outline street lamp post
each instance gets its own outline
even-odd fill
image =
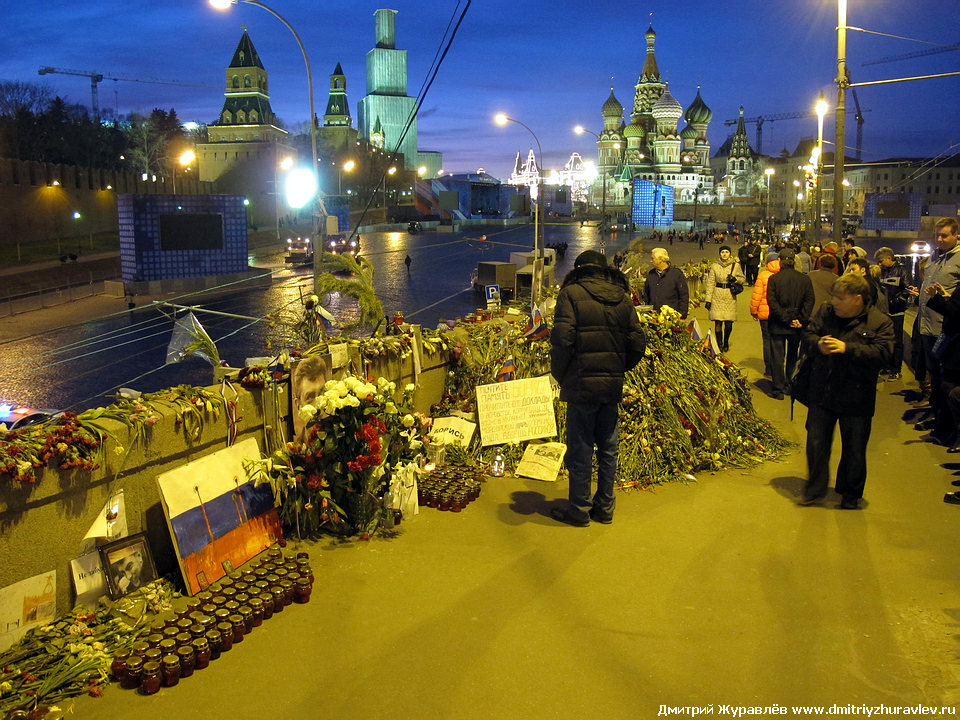
[[[698,209],[699,193],[703,186],[703,183],[698,183],[695,189],[694,199],[693,222],[693,229],[695,233],[697,230],[697,221]]]
[[[237,3],[250,4],[262,8],[280,20],[292,33],[301,51],[305,63],[307,76],[309,104],[309,117],[312,153],[312,164],[313,174],[319,184],[319,175],[317,149],[317,139],[313,85],[311,68],[308,56],[302,40],[295,29],[282,15],[258,0],[209,0],[211,6],[217,9],[224,10]],[[318,210],[314,241],[315,254],[314,277],[315,283],[318,272],[317,266],[322,257],[322,240],[319,236],[320,222],[324,214],[318,190],[317,198]],[[316,245],[320,245],[320,253],[316,252]]]
[[[764,171],[766,178],[767,193],[766,204],[766,222],[768,235],[772,236],[772,226],[770,214],[771,179],[776,169],[768,167]]]
[[[843,189],[845,150],[846,89],[849,84],[846,61],[847,0],[838,0],[837,49],[837,104],[835,110],[834,182],[833,212],[834,216],[833,231],[833,241],[841,247],[841,237],[842,223],[837,221],[843,216]]]
[[[281,195],[279,181],[279,170],[288,171],[293,165],[293,159],[289,156],[275,164],[275,180],[274,178],[275,200],[276,230],[278,243],[281,239],[280,226],[281,204]]]
[[[512,122],[522,126],[529,131],[537,144],[540,168],[537,178],[537,203],[534,216],[535,224],[534,251],[535,261],[540,260],[542,251],[541,236],[543,225],[541,214],[541,208],[543,201],[542,170],[543,166],[541,145],[536,135],[530,127],[518,120],[509,117],[501,113],[495,116],[495,122],[503,127],[508,122]],[[533,282],[531,290],[531,301],[534,305],[539,298],[540,288]]]
[[[196,155],[193,150],[187,150],[181,154],[176,163],[172,163],[173,173],[173,195],[177,194],[176,186],[177,172],[177,164],[186,169],[196,159]]]
[[[602,192],[601,213],[602,217],[601,226],[601,233],[603,230],[606,217],[606,209],[607,189],[606,191],[607,174],[602,160],[599,165],[602,176]],[[595,133],[586,129],[581,126],[576,126],[573,131],[577,134],[581,134],[585,132],[595,137],[599,142],[599,136]],[[601,160],[598,153],[598,160]]]
[[[342,163],[338,172],[338,194],[342,196],[342,174],[344,171],[349,172],[353,170],[355,166],[355,162],[353,160],[349,160],[344,163]]]

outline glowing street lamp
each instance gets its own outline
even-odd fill
[[[823,129],[824,117],[829,108],[821,90],[815,109],[818,119],[818,139],[816,151],[816,179],[814,204],[815,208],[814,233],[816,242],[821,242],[822,226],[822,210],[821,206],[822,196],[823,143]],[[834,226],[838,219],[834,216]]]
[[[542,176],[538,171],[537,180],[537,202],[534,215],[535,223],[534,252],[536,261],[541,258],[541,234],[543,226],[541,215],[541,206],[543,199]],[[542,150],[539,140],[534,132],[525,124],[518,120],[509,117],[502,113],[498,113],[494,119],[498,125],[504,126],[509,122],[513,122],[527,129],[533,137],[537,145],[539,167],[543,169]],[[531,290],[531,300],[534,305],[539,298],[540,288],[533,282]]]
[[[196,158],[196,153],[192,150],[187,150],[180,155],[181,156],[177,159],[177,163],[172,165],[173,171],[173,193],[175,196],[177,192],[176,188],[177,170],[177,164],[186,169]]]
[[[607,174],[604,164],[601,162],[600,171],[602,175],[602,207],[601,209],[602,221],[600,225],[602,233],[606,231],[606,206],[607,192],[606,188]],[[595,133],[579,125],[574,128],[574,132],[579,135],[585,132],[595,137],[599,142],[599,136]],[[599,160],[599,151],[598,158]]]
[[[353,160],[349,160],[342,164],[338,173],[338,194],[342,194],[342,173],[351,171],[355,168],[356,164]]]
[[[771,179],[775,172],[775,168],[769,167],[763,171],[766,177],[767,195],[766,211],[768,234],[772,235],[772,228],[770,218],[770,205],[771,183]]]

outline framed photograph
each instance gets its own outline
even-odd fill
[[[118,599],[157,579],[157,573],[147,538],[145,533],[139,533],[98,547],[110,597],[114,599]]]

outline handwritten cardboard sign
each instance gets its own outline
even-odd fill
[[[541,377],[477,386],[477,405],[483,446],[555,436],[557,432],[552,392],[549,375]]]
[[[451,416],[447,417],[435,418],[430,431],[431,440],[440,444],[456,443],[469,448],[477,425],[462,418]]]

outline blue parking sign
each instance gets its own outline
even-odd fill
[[[499,295],[500,291],[500,285],[486,285],[485,288],[485,296],[486,300],[493,300]]]

